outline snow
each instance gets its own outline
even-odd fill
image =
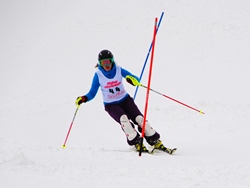
[[[125,1],[118,0],[102,1],[65,0],[43,1],[26,0],[22,1],[15,0],[9,1],[0,1],[0,64],[1,68],[0,97],[0,188],[21,187],[31,188],[108,187],[160,187],[203,187],[216,187],[239,188],[250,187],[250,153],[249,149],[250,95],[249,80],[250,60],[249,56],[250,42],[250,2],[243,0],[209,0],[189,1],[179,0],[151,1],[147,0]],[[126,142],[124,134],[118,124],[110,118],[103,108],[102,97],[100,91],[94,100],[81,106],[77,114],[65,150],[62,146],[75,111],[75,100],[77,96],[85,94],[89,90],[97,61],[97,53],[103,49],[111,49],[118,64],[139,76],[152,39],[155,16],[159,18],[163,11],[164,16],[157,35],[151,87],[155,90],[205,112],[205,116],[199,113],[151,91],[149,98],[148,120],[161,135],[161,139],[167,147],[178,147],[177,152],[172,156],[158,152],[153,155],[143,154],[140,158]],[[139,108],[144,111],[146,89],[140,88],[135,100]],[[142,79],[142,84],[147,85],[148,63]],[[125,83],[126,90],[133,96],[135,88]]]

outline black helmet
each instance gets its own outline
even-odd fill
[[[102,50],[98,55],[98,61],[105,59],[111,59],[111,62],[113,62],[113,54],[108,50]]]

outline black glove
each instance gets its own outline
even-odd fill
[[[77,106],[79,106],[83,103],[86,103],[88,99],[87,98],[86,96],[79,96],[78,98],[77,96],[76,102],[75,102]]]

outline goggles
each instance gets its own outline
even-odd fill
[[[101,66],[104,67],[110,67],[112,65],[113,59],[111,58],[107,58],[109,59],[103,59],[99,61]]]

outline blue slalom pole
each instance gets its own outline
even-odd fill
[[[152,47],[152,43],[153,43],[152,41],[146,57],[143,67],[141,72],[140,79],[141,81],[144,71],[144,70],[146,66],[148,58],[150,54]],[[157,33],[161,23],[162,17],[163,19],[164,12],[162,12],[161,17],[160,17],[156,31],[156,35]],[[134,97],[134,101],[135,100],[138,90],[139,87],[137,85],[134,95],[133,99]]]

